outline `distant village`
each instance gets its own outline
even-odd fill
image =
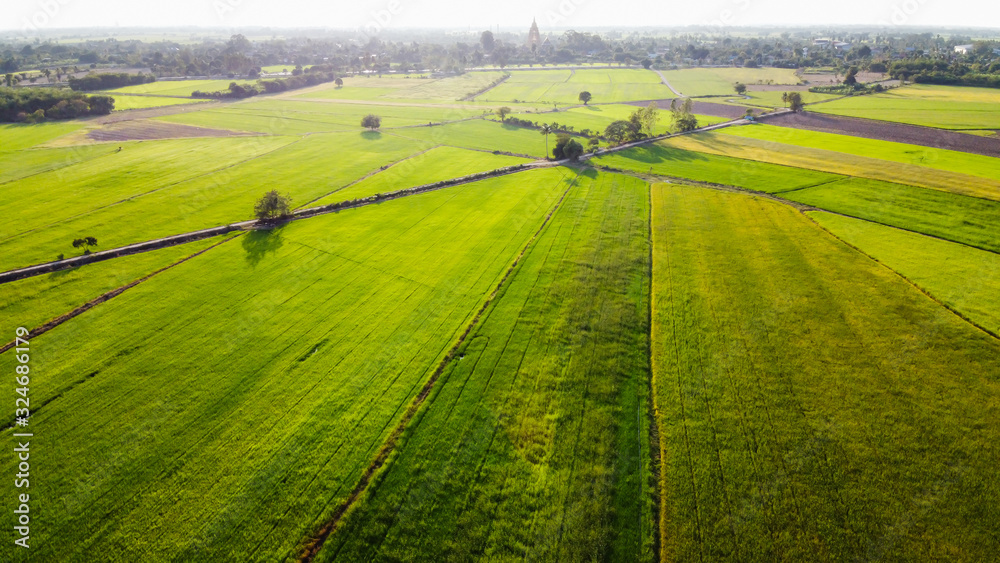
[[[163,39],[129,37],[128,30],[115,30],[119,37],[94,39],[77,30],[75,36],[0,37],[0,74],[6,75],[7,85],[51,85],[95,71],[119,70],[148,72],[159,78],[193,76],[260,78],[265,66],[288,65],[281,74],[290,74],[294,68],[320,64],[344,73],[431,72],[454,73],[473,68],[595,63],[663,69],[691,66],[720,66],[802,68],[812,67],[849,68],[885,72],[897,61],[924,60],[917,70],[942,70],[955,63],[967,66],[968,72],[989,73],[1000,71],[1000,40],[963,34],[946,35],[907,31],[903,29],[853,31],[776,29],[742,33],[724,33],[711,29],[585,31],[546,29],[534,20],[522,30],[495,29],[478,31],[386,30],[371,35],[363,30],[282,30],[280,35],[264,30],[235,35],[185,30],[163,34]]]

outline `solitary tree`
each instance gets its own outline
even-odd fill
[[[548,147],[548,136],[553,132],[553,128],[550,124],[546,124],[541,126],[540,133],[545,136],[546,144],[546,149],[545,153],[547,159],[549,154]]]
[[[501,119],[501,122],[505,122],[506,117],[513,111],[510,107],[505,106],[499,108],[495,110],[495,114]]]
[[[74,248],[84,248],[84,254],[89,254],[90,252],[89,247],[98,245],[98,242],[96,238],[89,236],[85,237],[76,239],[71,243]]]
[[[338,77],[337,77],[334,82],[337,87],[339,88],[343,86],[344,82],[342,78]]]
[[[743,96],[747,90],[747,86],[744,84],[738,82],[734,84],[734,89],[737,94],[741,96]]]
[[[373,131],[379,129],[381,125],[381,118],[374,114],[368,114],[361,119],[361,125]]]
[[[592,94],[588,91],[581,91],[579,94],[579,100],[583,102],[586,106],[588,103],[592,98]]]
[[[254,206],[254,213],[258,220],[263,223],[291,215],[291,197],[281,194],[276,190],[270,190],[261,197]]]

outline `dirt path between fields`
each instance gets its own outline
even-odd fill
[[[308,563],[314,559],[345,514],[368,488],[374,476],[385,464],[389,456],[396,450],[400,438],[433,389],[436,383],[458,351],[461,346],[477,326],[482,316],[489,308],[503,287],[550,221],[554,214],[558,211],[569,192],[577,184],[575,178],[545,218],[540,226],[522,249],[501,279],[453,346],[446,355],[410,405],[400,421],[382,446],[378,453],[348,497],[334,512],[330,519],[322,526],[314,537],[306,538],[297,561]]]
[[[460,101],[475,101],[475,97],[476,98],[483,95],[504,83],[513,75],[507,74],[502,78],[492,85],[482,89],[475,93],[464,96]]]
[[[651,69],[661,78],[662,84],[666,85],[677,97],[684,97],[684,95],[672,86],[667,79],[660,70]]]
[[[945,130],[919,126],[824,114],[806,111],[796,113],[786,112],[762,116],[760,120],[772,125],[822,132],[842,134],[878,140],[888,141],[957,151],[994,157],[1000,157],[1000,138],[992,138]]]

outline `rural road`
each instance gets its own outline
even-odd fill
[[[193,241],[206,239],[235,231],[253,229],[257,223],[255,219],[149,240],[59,261],[33,265],[0,273],[0,284],[128,255],[135,254]],[[569,159],[554,161],[538,161],[452,179],[432,184],[417,186],[384,194],[382,198],[353,200],[349,203],[297,209],[293,212],[292,221],[369,205],[422,193],[469,183],[489,178],[507,175],[527,170],[552,167],[568,164]],[[673,137],[718,129],[746,123],[742,118],[704,127],[683,133],[670,134],[646,139],[603,150],[600,155],[621,151]],[[593,152],[582,156],[579,160],[584,161],[598,155]]]
[[[0,284],[35,276],[129,255],[141,253],[179,244],[201,240],[241,230],[252,230],[257,224],[257,220],[247,220],[225,225],[144,241],[68,259],[29,266],[0,273]],[[422,193],[469,183],[489,178],[502,176],[526,170],[559,166],[568,163],[568,159],[558,161],[539,161],[456,178],[432,184],[417,186],[384,194],[380,199],[360,199],[342,203],[299,209],[294,211],[290,221],[361,207]]]

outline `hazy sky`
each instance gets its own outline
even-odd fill
[[[535,16],[541,28],[565,29],[574,27],[708,25],[722,27],[768,24],[791,25],[861,24],[1000,27],[1000,2],[993,0],[618,0],[504,0],[488,2],[465,0],[20,0],[3,0],[0,28],[25,30],[99,26],[145,26],[158,27],[187,25],[230,28],[245,26],[317,27],[375,30],[379,27],[450,27],[484,29],[499,24],[502,28],[524,30]]]

